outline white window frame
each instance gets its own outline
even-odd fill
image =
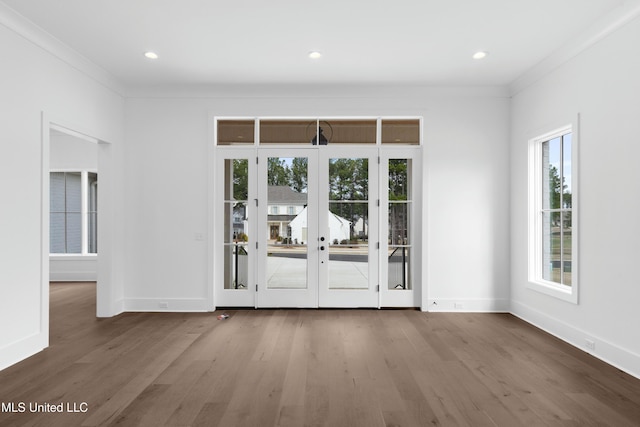
[[[571,303],[578,304],[579,282],[578,278],[579,264],[578,249],[579,227],[578,217],[579,213],[578,192],[579,174],[578,149],[579,145],[578,136],[578,123],[577,118],[574,122],[560,127],[529,140],[529,202],[528,211],[529,217],[528,288],[560,299]],[[572,220],[571,287],[544,279],[542,270],[543,264],[543,233],[542,214],[543,189],[542,164],[543,160],[542,143],[564,135],[572,133],[571,146],[571,190],[572,204],[571,208]]]
[[[81,253],[49,253],[50,258],[57,257],[71,258],[74,257],[95,257],[99,254],[89,252],[89,223],[88,219],[89,207],[89,190],[88,177],[89,173],[94,173],[97,177],[98,171],[91,169],[80,170],[76,169],[51,169],[49,173],[81,173]]]

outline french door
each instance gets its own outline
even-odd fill
[[[257,289],[257,307],[378,307],[378,271],[376,262],[370,262],[376,257],[378,224],[377,209],[377,150],[351,150],[323,147],[260,149],[258,159],[258,234],[257,249],[258,263],[257,274],[262,280]]]
[[[414,285],[422,270],[411,260],[420,258],[420,204],[413,183],[421,181],[418,149],[324,146],[293,147],[225,148],[217,149],[213,179],[216,184],[216,197],[212,199],[214,252],[211,274],[215,284],[215,301],[217,306],[254,307],[418,307]]]

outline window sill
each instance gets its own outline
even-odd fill
[[[84,255],[80,254],[50,254],[49,257],[50,260],[63,261],[92,261],[97,259],[97,254],[88,254]]]
[[[577,287],[575,284],[570,287],[546,281],[535,281],[529,280],[527,288],[571,303],[578,304]]]

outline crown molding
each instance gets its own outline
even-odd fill
[[[559,67],[570,60],[635,19],[640,16],[640,0],[628,0],[621,5],[599,19],[577,36],[573,38],[512,82],[509,86],[510,95],[514,96],[528,87],[534,84]]]
[[[0,1],[0,24],[17,34],[34,45],[44,50],[69,66],[80,72],[108,89],[113,91],[123,97],[125,93],[125,86],[112,75],[79,53],[27,19],[8,6],[4,3]]]
[[[207,99],[297,99],[311,98],[316,99],[418,99],[445,97],[450,98],[509,98],[509,92],[507,86],[433,86],[421,84],[404,84],[400,85],[384,84],[375,85],[365,84],[348,84],[252,84],[244,85],[238,84],[157,86],[149,87],[138,86],[127,91],[127,99],[164,98]]]

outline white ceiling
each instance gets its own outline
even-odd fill
[[[127,87],[228,84],[337,83],[457,85],[507,85],[555,51],[591,29],[630,1],[608,0],[271,0],[3,0],[5,4],[110,73]],[[489,51],[488,58],[474,61],[470,56],[478,50]],[[320,60],[312,60],[306,55],[314,49],[324,53]],[[157,52],[160,58],[154,61],[142,56],[148,49]]]

